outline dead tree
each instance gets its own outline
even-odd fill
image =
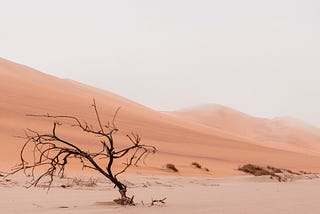
[[[54,120],[52,130],[50,134],[41,134],[36,131],[29,129],[26,133],[26,140],[20,152],[21,163],[8,174],[11,175],[21,171],[32,178],[30,186],[37,186],[41,180],[48,178],[48,188],[49,190],[55,176],[63,176],[70,159],[74,158],[80,160],[83,168],[88,168],[97,171],[113,183],[120,193],[120,198],[114,201],[122,205],[134,205],[133,198],[126,195],[127,190],[127,186],[118,179],[118,175],[124,173],[130,166],[135,165],[146,158],[148,154],[156,152],[156,148],[152,146],[141,144],[141,139],[139,135],[132,133],[127,136],[132,145],[117,150],[114,140],[114,135],[118,130],[115,124],[115,119],[119,109],[115,113],[111,122],[103,125],[95,101],[93,100],[92,106],[94,110],[97,122],[96,128],[85,121],[83,121],[74,116],[56,115],[29,115],[27,116],[49,118]],[[97,152],[90,152],[80,147],[78,143],[63,139],[58,134],[58,127],[64,125],[61,121],[71,121],[71,126],[78,129],[86,133],[93,134],[97,139],[97,145],[101,149]],[[116,172],[113,167],[116,160],[122,161],[126,158],[123,168]],[[31,150],[33,157],[31,162],[28,161],[27,155],[29,155]]]

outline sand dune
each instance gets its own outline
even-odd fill
[[[216,104],[207,104],[188,108],[168,113],[170,114],[186,120],[191,121],[229,133],[245,138],[260,145],[268,146],[276,148],[282,148],[282,149],[315,154],[319,154],[320,150],[320,129],[307,124],[302,121],[289,117],[279,117],[271,119],[254,117],[224,106]]]
[[[27,117],[26,114],[47,114],[45,113],[75,115],[95,125],[95,117],[90,106],[94,97],[101,112],[102,117],[105,122],[111,119],[116,109],[122,107],[116,121],[120,131],[116,137],[120,144],[124,144],[126,140],[125,135],[132,131],[139,133],[145,143],[155,145],[160,151],[154,156],[149,158],[148,167],[136,169],[146,172],[165,173],[161,168],[168,162],[174,163],[180,170],[180,175],[222,176],[239,174],[235,169],[241,164],[248,163],[255,163],[265,165],[273,165],[279,167],[316,172],[320,171],[319,163],[320,157],[316,155],[306,154],[297,150],[293,151],[284,147],[276,148],[267,144],[256,142],[257,137],[253,134],[254,130],[241,129],[237,131],[237,127],[232,126],[233,122],[225,125],[229,129],[222,129],[218,127],[213,127],[208,124],[204,125],[190,118],[184,119],[164,113],[158,112],[110,92],[102,90],[73,81],[57,78],[40,72],[26,66],[17,64],[0,58],[0,143],[2,148],[0,152],[0,168],[6,168],[17,162],[19,158],[19,149],[25,140],[14,136],[21,136],[26,128],[31,128],[35,130],[50,131],[51,121]],[[78,141],[82,145],[90,149],[94,146],[76,133],[71,131],[64,134],[74,141]],[[246,116],[242,114],[243,119],[231,116],[227,120],[236,121],[244,127],[255,129],[255,125],[246,125]],[[189,165],[195,161],[210,169],[210,172],[198,171]],[[307,141],[300,144],[309,146]],[[257,128],[263,128],[259,124]],[[248,137],[247,133],[253,135]]]

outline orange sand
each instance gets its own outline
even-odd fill
[[[23,135],[25,128],[49,132],[51,127],[51,121],[28,117],[24,114],[62,114],[75,115],[95,125],[95,116],[90,106],[94,97],[105,122],[111,119],[116,108],[121,107],[116,123],[120,130],[115,137],[122,145],[127,141],[124,136],[132,131],[139,133],[144,143],[156,146],[160,152],[149,158],[148,167],[138,170],[151,173],[162,173],[162,168],[167,162],[173,163],[179,168],[181,175],[195,175],[226,176],[238,174],[235,169],[240,165],[246,163],[253,163],[306,171],[320,172],[320,156],[309,150],[320,147],[315,146],[313,140],[319,133],[315,128],[308,132],[303,128],[298,130],[279,128],[283,126],[282,122],[277,120],[269,121],[262,119],[253,119],[248,116],[235,113],[228,114],[225,118],[222,113],[207,121],[198,120],[196,113],[192,118],[173,115],[152,110],[146,107],[112,93],[69,80],[61,79],[42,73],[28,67],[11,62],[0,58],[0,142],[1,146],[0,155],[0,167],[4,169],[8,168],[19,161],[19,150],[25,140],[14,137]],[[97,145],[86,141],[71,130],[65,134],[74,142],[80,142],[82,146],[92,149]],[[195,161],[210,169],[210,174],[190,168],[190,164]],[[298,147],[289,145],[297,140]]]

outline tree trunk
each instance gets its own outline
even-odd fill
[[[121,197],[118,199],[113,200],[118,204],[125,205],[135,206],[133,205],[135,205],[133,201],[133,197],[131,198],[127,197],[126,193],[127,191],[126,187],[125,186],[120,189],[119,187],[119,192]]]

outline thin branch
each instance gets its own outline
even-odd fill
[[[93,105],[92,105],[95,111],[96,116],[100,129],[101,133],[105,134],[104,133],[104,130],[103,129],[100,118],[97,108],[95,101],[95,99],[93,99]]]

